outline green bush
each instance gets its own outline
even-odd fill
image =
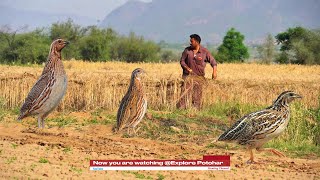
[[[89,28],[89,32],[87,36],[85,36],[80,40],[80,44],[79,47],[80,51],[81,59],[92,61],[105,61],[109,59],[110,59],[111,47],[113,42],[117,39],[117,35],[116,32],[111,29],[100,29],[95,26]]]
[[[47,58],[50,45],[52,41],[58,38],[62,38],[69,41],[71,43],[62,52],[63,59],[69,59],[73,58],[91,61],[96,61],[119,60],[129,62],[152,62],[159,61],[160,57],[160,46],[154,42],[145,40],[142,36],[136,36],[133,32],[128,36],[119,36],[113,29],[102,29],[95,26],[82,27],[76,24],[70,19],[65,22],[57,22],[52,24],[49,28],[45,29],[45,28],[26,33],[17,34],[18,30],[13,30],[8,27],[0,27],[0,38],[1,42],[6,42],[0,44],[0,63],[7,63],[11,64],[18,63],[24,64],[33,63],[39,64],[45,62]],[[173,56],[170,53],[164,52],[163,56],[166,61]]]
[[[320,44],[320,30],[312,30],[306,29],[302,27],[296,27],[294,28],[290,28],[286,31],[278,34],[276,37],[277,41],[281,46],[281,55],[277,58],[277,62],[282,63],[306,64],[320,64],[320,54],[319,50]]]
[[[217,60],[221,62],[235,62],[239,61],[242,62],[249,57],[248,49],[243,43],[245,37],[239,32],[234,29],[236,28],[231,28],[227,33],[223,40],[223,42],[218,48],[218,52],[216,56]]]
[[[24,64],[31,63],[35,63],[39,64],[45,62],[47,58],[49,49],[50,42],[49,38],[42,33],[42,30],[38,30],[28,33],[20,34],[16,35],[15,40],[11,42],[13,43],[8,44],[1,50],[0,51],[2,51],[1,55],[2,63],[11,63],[9,64],[18,63]]]
[[[160,47],[155,43],[151,41],[145,41],[143,37],[136,36],[134,33],[130,33],[129,37],[121,37],[116,41],[114,43],[111,47],[111,59],[129,62],[151,62],[155,61],[160,58],[157,57],[159,50],[160,52]]]

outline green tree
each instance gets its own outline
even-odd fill
[[[278,34],[277,36],[276,34],[276,39],[278,44],[281,44],[281,46],[280,50],[283,51],[289,50],[292,49],[292,45],[294,40],[299,39],[301,39],[307,31],[305,28],[301,27],[296,27],[294,28],[290,28],[286,31]]]
[[[297,27],[293,28],[290,28],[286,31],[278,34],[276,37],[278,44],[281,44],[281,53],[277,60],[280,63],[284,63],[307,64],[320,64],[320,54],[319,50],[320,46],[320,30],[312,30],[306,29],[302,27]]]
[[[79,50],[82,59],[92,61],[97,61],[101,60],[105,61],[109,59],[110,59],[110,54],[111,48],[113,41],[115,41],[117,37],[117,33],[113,30],[111,28],[105,29],[100,29],[96,26],[92,26],[87,28],[89,33],[80,40]]]
[[[275,41],[272,35],[270,34],[268,34],[265,39],[263,44],[260,46],[258,46],[258,50],[259,56],[262,60],[263,63],[269,64],[274,61],[275,55],[275,46],[274,41]]]
[[[179,59],[179,57],[175,54],[174,53],[172,50],[161,50],[161,55],[160,55],[162,63],[163,62],[172,62]]]
[[[1,43],[0,47],[1,57],[1,61],[4,62],[14,62],[18,58],[15,52],[14,52],[16,48],[16,37],[18,32],[23,30],[27,28],[26,26],[21,27],[17,29],[13,29],[8,25],[4,25],[0,27],[0,39],[2,43]]]
[[[30,63],[35,64],[39,64],[45,62],[46,62],[50,46],[50,40],[47,35],[43,34],[43,30],[36,30],[29,33],[22,34],[17,37],[17,42],[16,40],[17,47],[16,51],[19,63],[24,64]]]
[[[43,29],[38,29],[34,31],[27,33],[16,34],[17,31],[9,31],[9,28],[6,33],[2,30],[0,37],[2,39],[6,39],[6,45],[1,48],[1,55],[2,63],[11,63],[9,64],[18,63],[24,64],[31,63],[40,63],[45,62],[48,54],[49,47],[48,45],[50,41],[47,35],[45,34]]]
[[[222,62],[234,62],[239,61],[243,62],[245,58],[246,59],[249,58],[248,48],[243,44],[244,38],[246,37],[239,32],[234,29],[236,28],[231,28],[226,34],[226,35],[223,40],[223,43],[218,47],[217,60],[221,61]]]
[[[151,41],[145,41],[143,37],[139,36],[136,36],[132,31],[128,37],[121,37],[115,42],[114,42],[112,47],[111,48],[111,52],[110,54],[112,59],[117,60],[119,60],[129,62],[153,62],[158,60],[158,52],[160,51],[160,47],[155,43]]]

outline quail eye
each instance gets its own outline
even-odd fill
[[[58,40],[58,43],[61,43],[61,40]]]

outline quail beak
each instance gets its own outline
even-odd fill
[[[297,94],[296,93],[293,97],[301,99],[303,97],[301,95]]]
[[[143,71],[143,75],[146,76],[148,75],[146,71]]]
[[[68,45],[70,42],[68,41],[64,41],[64,45]]]

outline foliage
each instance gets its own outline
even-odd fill
[[[32,32],[22,34],[18,34],[13,38],[12,36],[10,44],[9,42],[0,50],[1,54],[1,58],[2,62],[7,63],[19,63],[23,64],[30,63],[41,63],[45,62],[48,54],[48,49],[49,49],[46,44],[50,43],[50,39],[41,32],[44,31],[39,29]],[[7,34],[9,36],[10,36],[8,32]]]
[[[18,34],[22,29],[22,28],[14,30],[7,26],[0,27],[0,38],[1,42],[6,42],[0,44],[0,63],[17,64],[25,64],[34,63],[39,64],[46,61],[50,44],[54,39],[61,38],[68,40],[71,43],[62,52],[63,59],[84,59],[90,61],[98,61],[119,60],[129,62],[147,62],[158,61],[161,57],[159,54],[160,46],[154,42],[145,40],[143,37],[137,36],[133,33],[128,36],[119,36],[112,28],[102,29],[95,26],[82,27],[76,24],[70,19],[65,22],[57,22],[52,24],[48,29],[44,28],[35,30],[27,33],[22,33]],[[163,58],[167,61],[173,57],[169,52],[163,52]]]
[[[39,163],[49,163],[49,161],[45,158],[41,157],[39,161]]]
[[[145,41],[143,37],[141,36],[136,36],[132,31],[129,36],[130,37],[121,37],[115,42],[111,48],[111,59],[112,59],[129,62],[151,62],[157,59],[157,54],[160,50],[160,48],[158,45],[151,41]]]
[[[320,44],[320,30],[312,30],[306,29],[302,27],[296,27],[294,28],[290,28],[286,31],[278,34],[276,37],[278,44],[281,44],[281,55],[277,58],[277,62],[282,63],[306,64],[320,64],[320,54],[319,50]]]
[[[161,52],[161,56],[160,54],[162,62],[171,62],[175,61],[179,58],[175,53],[174,55],[173,51],[169,50],[162,50]]]
[[[117,35],[115,31],[109,28],[110,29],[100,29],[95,26],[93,26],[88,28],[89,33],[88,34],[88,35],[83,37],[80,42],[80,52],[81,58],[86,60],[93,61],[97,61],[101,60],[106,61],[104,60],[110,59],[110,54],[112,43],[117,37]]]
[[[264,41],[264,43],[262,45],[258,46],[257,51],[258,49],[259,56],[262,60],[263,63],[268,64],[269,64],[274,61],[275,54],[275,50],[274,39],[272,35],[270,34],[268,34]]]
[[[163,41],[156,43],[152,41],[146,40],[141,36],[136,35],[133,32],[126,36],[120,35],[112,29],[104,29],[93,26],[83,27],[74,23],[71,19],[64,22],[59,22],[53,23],[50,27],[38,29],[30,32],[25,32],[26,27],[21,27],[16,29],[12,29],[8,26],[0,26],[0,62],[0,63],[15,64],[40,64],[46,61],[50,44],[55,38],[62,38],[71,42],[62,52],[63,59],[83,59],[87,61],[103,61],[118,60],[128,62],[169,62],[179,59],[177,52],[181,52],[181,44],[170,44]],[[285,32],[280,33],[276,36],[276,40],[281,46],[281,53],[277,54],[275,52],[272,35],[268,35],[263,45],[258,48],[258,52],[264,63],[271,63],[275,60],[279,63],[314,64],[320,64],[320,53],[318,50],[320,46],[320,30],[311,30],[300,27],[290,28]],[[242,62],[249,57],[248,49],[243,42],[245,37],[233,28],[230,28],[224,37],[223,42],[213,54],[216,59],[221,62]]]
[[[293,28],[289,28],[286,32],[279,33],[278,35],[276,35],[277,42],[281,44],[281,51],[284,51],[292,49],[292,46],[293,40],[303,37],[307,30],[301,27],[297,27]]]
[[[225,62],[234,62],[239,61],[243,62],[245,58],[246,59],[249,58],[248,48],[243,44],[244,38],[246,37],[239,32],[234,29],[236,28],[231,28],[226,34],[226,35],[223,40],[223,42],[218,48],[218,52],[216,57],[218,61]]]

